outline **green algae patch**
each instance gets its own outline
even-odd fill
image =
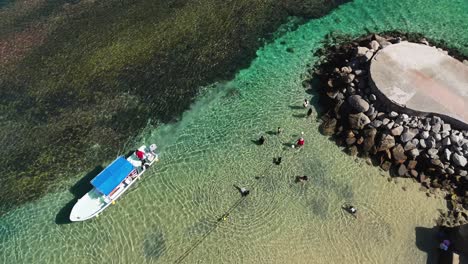
[[[114,157],[117,151],[124,152],[123,145],[132,145],[132,138],[153,119],[156,123],[174,121],[189,107],[200,86],[219,80],[231,78],[238,69],[247,66],[255,56],[255,52],[290,15],[319,16],[335,7],[334,1],[308,1],[306,8],[298,8],[307,1],[271,1],[247,0],[223,2],[208,0],[194,2],[173,0],[173,1],[126,0],[122,1],[61,1],[49,2],[14,1],[0,10],[0,44],[11,42],[19,32],[26,32],[39,22],[41,27],[39,44],[10,54],[13,59],[0,64],[0,71],[4,77],[0,82],[0,105],[2,110],[0,135],[3,140],[2,163],[6,169],[0,180],[0,185],[9,186],[0,193],[0,208],[6,208],[32,200],[61,184],[60,180],[85,172]],[[25,40],[15,39],[20,47]]]

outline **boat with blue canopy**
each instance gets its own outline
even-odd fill
[[[70,216],[70,221],[83,221],[97,216],[110,205],[115,203],[115,200],[121,196],[130,186],[134,184],[147,169],[155,162],[159,160],[158,156],[155,152],[157,146],[153,143],[149,148],[142,146],[137,150],[128,158],[121,156],[116,159],[95,177],[90,182],[94,188],[77,201],[72,210]]]

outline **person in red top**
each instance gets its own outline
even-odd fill
[[[141,160],[142,161],[146,159],[146,155],[145,152],[144,152],[140,150],[136,150],[135,155],[136,153],[137,158]]]
[[[299,138],[296,144],[298,147],[302,147],[303,146],[305,142],[303,137]]]

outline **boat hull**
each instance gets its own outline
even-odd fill
[[[110,205],[115,203],[115,201],[137,181],[146,170],[159,160],[157,155],[155,154],[151,156],[150,161],[138,168],[136,166],[137,173],[133,176],[129,176],[108,196],[101,193],[95,188],[90,191],[80,198],[74,206],[69,217],[71,222],[84,221],[96,217]],[[137,157],[134,154],[127,158],[127,160],[134,164],[139,161]],[[148,153],[146,154],[152,155]]]

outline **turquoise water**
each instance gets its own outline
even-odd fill
[[[385,173],[347,155],[331,141],[318,133],[318,121],[304,118],[305,110],[301,108],[302,100],[308,96],[301,85],[307,65],[315,62],[311,52],[320,47],[320,42],[326,34],[338,30],[345,33],[362,34],[368,31],[399,30],[425,33],[429,37],[444,40],[467,53],[468,1],[401,1],[396,2],[356,1],[342,6],[324,18],[311,21],[259,50],[250,67],[239,72],[234,80],[206,87],[190,111],[186,112],[179,123],[142,131],[141,138],[130,143],[128,147],[155,142],[160,146],[161,162],[145,174],[137,186],[98,218],[86,222],[61,225],[55,223],[56,214],[74,198],[68,191],[52,193],[42,199],[12,211],[0,219],[0,262],[7,263],[172,263],[179,261],[185,263],[341,263],[424,263],[427,255],[416,246],[416,227],[432,227],[439,208],[444,208],[443,200],[431,198],[418,191],[419,185],[408,180],[389,181]],[[218,224],[216,219],[240,200],[233,184],[250,188],[252,193],[233,209],[227,221]],[[299,151],[286,147],[296,140],[301,131],[305,132],[306,146]],[[353,203],[358,207],[359,215],[356,220],[339,208],[345,203]],[[309,175],[310,181],[303,185],[294,183],[294,176]],[[279,126],[285,129],[280,137],[266,133]],[[266,145],[258,146],[253,143],[263,133],[267,138]],[[284,162],[278,166],[272,164],[272,159],[281,154]],[[294,53],[287,52],[286,47],[294,48]],[[79,179],[72,179],[70,187]]]

